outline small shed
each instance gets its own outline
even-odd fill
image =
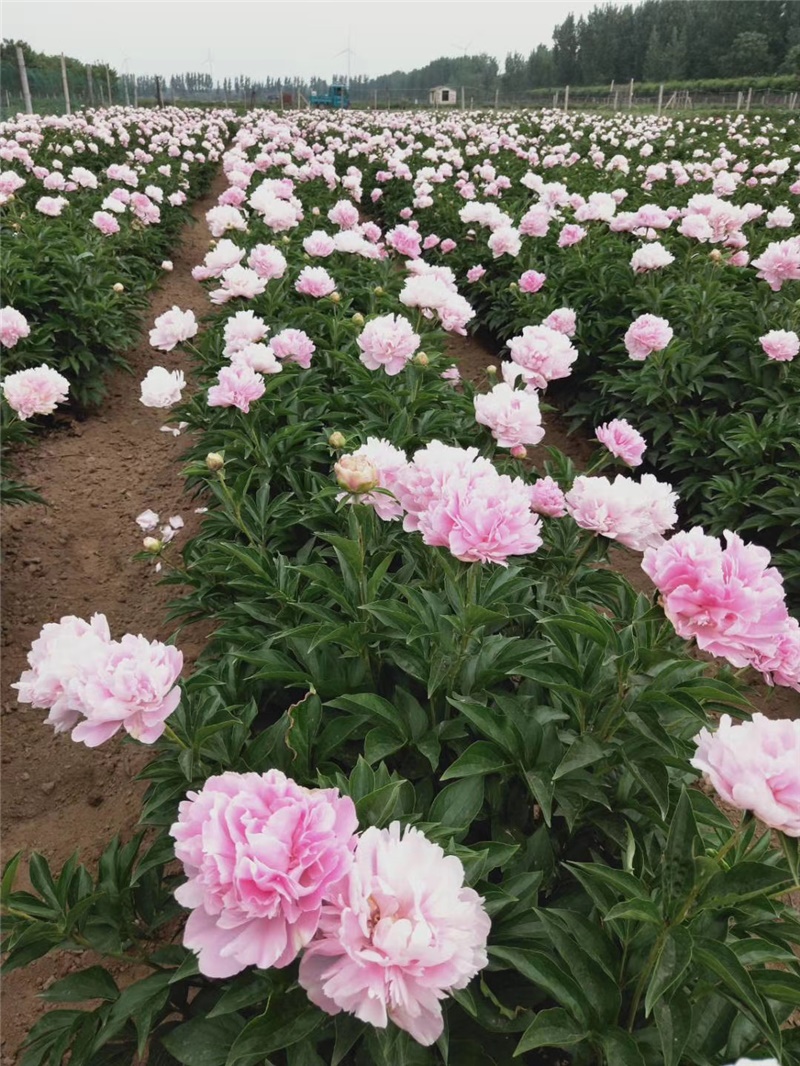
[[[457,90],[446,86],[435,86],[429,90],[429,103],[434,106],[451,106],[457,104]]]

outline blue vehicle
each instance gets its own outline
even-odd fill
[[[349,92],[347,88],[344,84],[339,84],[333,83],[330,87],[329,91],[324,94],[318,94],[312,93],[309,100],[311,107],[321,107],[337,109],[349,108],[350,104],[349,97]]]

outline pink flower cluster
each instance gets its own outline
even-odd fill
[[[480,895],[464,885],[464,866],[415,829],[392,824],[388,829],[368,828],[359,838],[355,804],[335,789],[303,789],[277,769],[263,774],[227,772],[207,780],[200,792],[189,792],[170,831],[188,879],[176,892],[177,900],[191,910],[184,932],[184,945],[197,953],[200,972],[212,978],[228,978],[249,966],[285,968],[302,953],[299,981],[313,1002],[331,1015],[345,1011],[381,1029],[391,1021],[423,1045],[433,1044],[443,1030],[441,999],[466,985],[487,964],[486,943],[491,926]]]
[[[620,459],[630,467],[641,465],[647,445],[643,436],[624,419],[615,419],[596,428],[595,433],[596,439],[607,448],[612,455]]]
[[[665,612],[678,634],[686,639],[695,638],[699,647],[713,655],[725,658],[737,668],[750,666],[762,673],[767,682],[800,689],[800,625],[787,611],[782,578],[778,570],[769,566],[770,554],[765,548],[744,542],[738,535],[726,531],[724,548],[717,538],[706,535],[700,526],[689,531],[678,533],[663,544],[645,552],[642,566],[659,591]]]
[[[166,352],[172,351],[177,345],[197,335],[198,326],[193,310],[182,311],[176,304],[171,309],[155,319],[154,326],[149,335],[150,346]]]
[[[578,356],[578,352],[564,333],[545,325],[524,327],[522,334],[510,339],[508,345],[512,361],[521,368],[523,378],[528,386],[538,389],[545,389],[550,381],[564,378],[570,375],[572,366]]]
[[[691,764],[706,775],[721,798],[739,809],[752,811],[764,824],[791,837],[800,837],[800,720],[772,720],[757,712],[751,721],[733,724],[729,714],[722,715],[717,731],[711,734],[705,727],[696,737],[697,749]]]
[[[494,386],[490,393],[476,395],[474,399],[475,417],[477,422],[490,428],[493,436],[500,447],[513,448],[520,446],[539,444],[545,432],[541,424],[541,415],[537,393],[516,390],[509,384],[503,382]]]
[[[0,311],[0,344],[8,348],[14,347],[20,339],[26,338],[30,333],[30,327],[25,316],[12,307],[2,307]]]
[[[767,282],[773,291],[779,291],[786,281],[800,280],[800,237],[793,237],[786,240],[770,244],[760,256],[752,261],[752,266],[758,270],[757,277]]]
[[[673,330],[667,320],[658,316],[648,314],[644,314],[637,317],[629,327],[624,336],[624,343],[630,359],[637,361],[644,361],[652,352],[664,350],[671,342],[673,335]]]
[[[800,338],[796,332],[784,330],[773,330],[760,337],[760,342],[763,350],[770,359],[777,361],[792,361],[800,352]]]
[[[67,379],[51,367],[43,365],[18,371],[7,376],[0,384],[0,389],[6,401],[19,418],[24,421],[33,416],[51,414],[59,403],[63,403],[68,399],[69,383]]]
[[[209,388],[207,398],[208,406],[228,407],[233,406],[245,413],[249,413],[250,404],[264,395],[266,387],[263,377],[244,361],[220,369],[216,385]]]
[[[377,370],[382,367],[388,376],[395,376],[401,372],[414,355],[419,345],[420,339],[406,319],[399,315],[389,314],[374,319],[367,323],[356,342],[361,350],[360,360],[369,370]]]
[[[72,739],[93,748],[113,736],[121,728],[143,743],[153,743],[163,734],[166,720],[181,702],[177,683],[183,664],[182,653],[175,648],[128,633],[119,641],[112,641],[106,617],[96,613],[88,623],[74,616],[63,617],[58,623],[46,623],[28,655],[29,667],[14,686],[19,702],[49,710],[47,721],[58,732],[71,731]]]
[[[669,485],[658,481],[653,475],[645,474],[638,483],[621,474],[611,482],[605,477],[578,476],[565,497],[568,513],[579,526],[614,540],[636,551],[643,551],[649,547],[657,547],[663,543],[663,534],[675,525],[678,516],[675,507],[677,496]]]

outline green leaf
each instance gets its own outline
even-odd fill
[[[574,979],[560,968],[551,956],[541,951],[497,946],[489,947],[489,957],[506,963],[568,1009],[584,1026],[588,1025],[591,1014],[590,1006],[582,990]]]
[[[476,741],[467,748],[441,776],[441,781],[478,775],[484,775],[505,770],[511,766],[507,756],[492,743],[485,741]]]
[[[239,1015],[234,1014],[212,1019],[201,1017],[195,1018],[178,1026],[160,1037],[161,1042],[168,1052],[184,1066],[224,1066],[234,1043],[243,1029],[244,1021]],[[266,1057],[266,1048],[262,1058]]]
[[[770,1036],[776,1055],[780,1053],[780,1035],[771,1011],[759,994],[750,975],[740,962],[732,950],[725,945],[706,938],[696,938],[694,948],[694,958],[716,974],[722,983],[735,996],[735,1001],[761,1023]]]
[[[645,1017],[649,1016],[655,1004],[677,986],[681,978],[686,971],[691,961],[693,943],[691,934],[682,926],[676,926],[668,929],[657,957],[645,996]]]
[[[120,991],[111,975],[101,966],[93,966],[71,975],[56,982],[40,994],[40,998],[50,1002],[76,1002],[96,999],[112,1001],[117,999]]]
[[[643,1056],[633,1037],[622,1029],[617,1028],[604,1033],[601,1038],[602,1047],[606,1057],[607,1066],[646,1066]]]
[[[661,1044],[663,1059],[663,1066],[679,1066],[683,1050],[691,1032],[692,1012],[688,999],[678,994],[674,994],[671,999],[662,998],[655,1004],[653,1013]]]
[[[484,796],[484,783],[481,777],[472,777],[450,783],[435,797],[428,814],[429,821],[456,829],[465,829],[469,827],[482,808]]]
[[[669,917],[676,915],[684,905],[695,884],[695,855],[699,850],[701,842],[687,790],[684,787],[672,816],[665,849],[662,858],[662,886],[664,902],[664,912]]]
[[[563,1048],[577,1044],[588,1036],[586,1030],[574,1020],[568,1012],[561,1007],[538,1012],[532,1023],[524,1033],[514,1053],[515,1057],[527,1051],[545,1047]]]
[[[604,749],[594,738],[588,735],[584,735],[579,737],[574,741],[553,773],[553,779],[556,780],[572,771],[591,764],[607,756],[608,748]]]
[[[700,897],[698,906],[718,908],[727,904],[740,903],[763,896],[767,896],[792,886],[791,877],[786,871],[761,863],[744,860],[728,870],[716,874],[708,884]]]
[[[309,1000],[303,989],[277,998],[268,1005],[264,1013],[250,1021],[241,1031],[230,1048],[224,1066],[255,1066],[260,1063],[271,1053],[291,1046],[326,1024],[326,1020]]]
[[[0,901],[5,903],[12,890],[18,868],[23,855],[23,851],[18,851],[8,862],[5,866],[0,884]]]

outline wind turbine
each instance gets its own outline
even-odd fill
[[[451,45],[463,54],[462,55],[466,57],[468,55],[468,51],[473,41],[469,41],[466,46],[461,46],[457,44]]]
[[[211,83],[212,92],[214,87],[213,72],[213,57],[210,48],[207,53],[207,59],[201,64],[208,66],[209,71],[209,75]]]
[[[350,45],[351,39],[350,30],[348,30],[347,47],[334,55],[333,58],[337,58],[342,55],[347,54],[347,88],[349,91],[351,79],[351,65],[352,57],[357,54],[352,49]]]

